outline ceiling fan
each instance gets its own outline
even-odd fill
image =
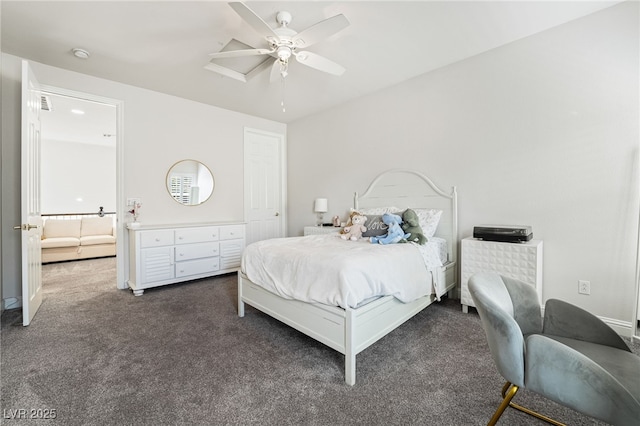
[[[277,13],[276,19],[280,27],[272,28],[254,12],[241,2],[232,2],[228,5],[260,35],[264,38],[268,47],[217,52],[209,55],[212,59],[232,58],[261,55],[269,55],[276,59],[271,67],[270,82],[287,76],[290,59],[294,57],[299,63],[330,74],[338,76],[344,74],[345,68],[330,60],[313,52],[300,50],[331,36],[351,24],[344,15],[340,14],[324,20],[317,23],[299,33],[288,27],[292,19],[290,12],[282,11]]]

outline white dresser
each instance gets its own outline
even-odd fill
[[[241,257],[245,244],[245,223],[211,223],[204,224],[143,226],[136,228],[129,228],[129,278],[127,283],[136,296],[143,295],[144,289],[237,271],[240,266]]]
[[[525,243],[516,243],[485,241],[469,237],[462,240],[461,251],[461,301],[463,312],[467,313],[469,305],[475,307],[468,289],[468,279],[477,272],[495,272],[508,277],[517,279],[532,285],[537,291],[540,303],[542,307],[542,272],[543,242],[535,239]]]

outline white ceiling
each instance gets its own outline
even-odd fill
[[[340,13],[347,17],[351,25],[331,38],[313,45],[308,49],[344,66],[347,71],[339,78],[293,62],[283,90],[280,83],[269,84],[269,71],[264,71],[246,83],[205,70],[209,53],[218,51],[233,38],[255,47],[263,47],[253,31],[224,1],[68,1],[3,1],[1,5],[1,39],[3,52],[58,67],[170,94],[220,107],[286,123],[396,84],[411,78],[611,6],[620,1],[465,1],[344,1],[336,2],[306,1],[286,2],[256,1],[245,4],[275,28],[275,14],[283,9],[294,15],[290,27],[299,32],[319,21]],[[88,60],[77,59],[70,51],[75,47],[84,48],[92,54]],[[279,106],[284,92],[286,112]]]
[[[115,147],[116,139],[116,110],[115,106],[54,94],[45,94],[50,110],[41,110],[41,126],[43,143],[50,141],[76,142],[104,146]]]

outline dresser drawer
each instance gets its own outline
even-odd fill
[[[229,226],[224,226],[220,228],[220,239],[223,240],[237,239],[244,238],[244,225],[231,225]]]
[[[175,274],[176,278],[186,277],[187,276],[200,274],[214,272],[219,270],[220,264],[218,256],[211,258],[207,258],[187,261],[176,263],[175,268]]]
[[[174,234],[173,230],[150,230],[148,231],[144,231],[140,233],[140,244],[142,249],[143,248],[165,246],[174,244]]]
[[[219,227],[215,226],[209,226],[205,227],[175,229],[175,244],[186,244],[202,242],[217,241],[219,238]]]
[[[176,262],[201,258],[212,257],[218,256],[220,252],[219,243],[217,242],[208,242],[202,243],[175,245],[175,258]]]

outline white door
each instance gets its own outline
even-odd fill
[[[40,121],[41,93],[40,86],[27,61],[22,61],[22,101],[21,154],[21,222],[20,228],[21,232],[23,325],[28,326],[42,303],[42,278],[41,243],[42,221],[40,207],[40,152],[41,148]]]
[[[245,219],[247,223],[247,244],[266,239],[284,236],[284,231],[286,222],[284,209],[286,172],[285,174],[284,147],[285,140],[283,135],[245,128],[244,135],[244,161],[245,165],[244,178],[245,202]]]

